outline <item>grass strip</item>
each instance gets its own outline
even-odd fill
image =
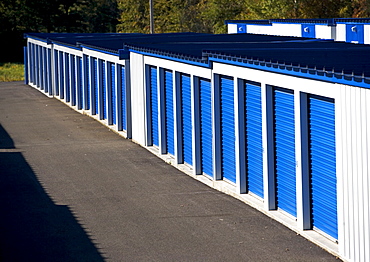
[[[0,63],[0,82],[20,81],[23,81],[24,79],[24,65],[20,63]]]

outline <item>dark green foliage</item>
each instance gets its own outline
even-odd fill
[[[149,33],[150,29],[149,22],[149,0],[0,0],[0,39],[5,40],[2,44],[5,48],[0,49],[0,61],[22,61],[23,54],[22,47],[24,43],[21,36],[26,32],[83,32],[87,33],[102,32]],[[370,13],[370,0],[239,0],[153,0],[154,4],[155,33],[177,32],[226,33],[225,20],[250,19],[295,18],[323,18],[346,17],[368,17]]]

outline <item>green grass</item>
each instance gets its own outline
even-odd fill
[[[24,79],[24,65],[20,63],[0,63],[0,82],[20,81],[23,81]]]

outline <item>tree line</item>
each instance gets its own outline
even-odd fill
[[[12,0],[0,0],[0,38],[5,46],[0,53],[0,61],[7,61],[18,60],[22,58],[21,49],[23,45],[22,36],[24,32],[74,32],[93,33],[116,32],[129,33],[134,32],[149,33],[149,0]],[[370,0],[153,0],[154,4],[155,33],[178,32],[226,33],[225,20],[239,20],[289,18],[329,18],[352,17],[370,17]],[[8,50],[17,50],[15,53]]]

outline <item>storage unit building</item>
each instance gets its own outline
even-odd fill
[[[91,115],[103,124],[123,133],[155,154],[201,181],[246,202],[345,260],[352,261],[370,261],[369,242],[370,207],[368,154],[367,149],[370,144],[369,129],[370,69],[368,65],[370,47],[308,38],[244,34],[226,35],[187,34],[136,35],[96,35],[94,40],[79,34],[62,37],[57,35],[27,34],[27,68],[29,84],[50,96],[56,97],[76,110]],[[50,48],[50,71],[41,60]],[[51,87],[44,91],[49,80]]]
[[[363,44],[370,44],[370,18],[336,18],[334,19],[281,19],[259,20],[229,20],[225,21],[229,34],[241,33],[274,35],[302,37],[324,39],[332,39],[336,41]]]

